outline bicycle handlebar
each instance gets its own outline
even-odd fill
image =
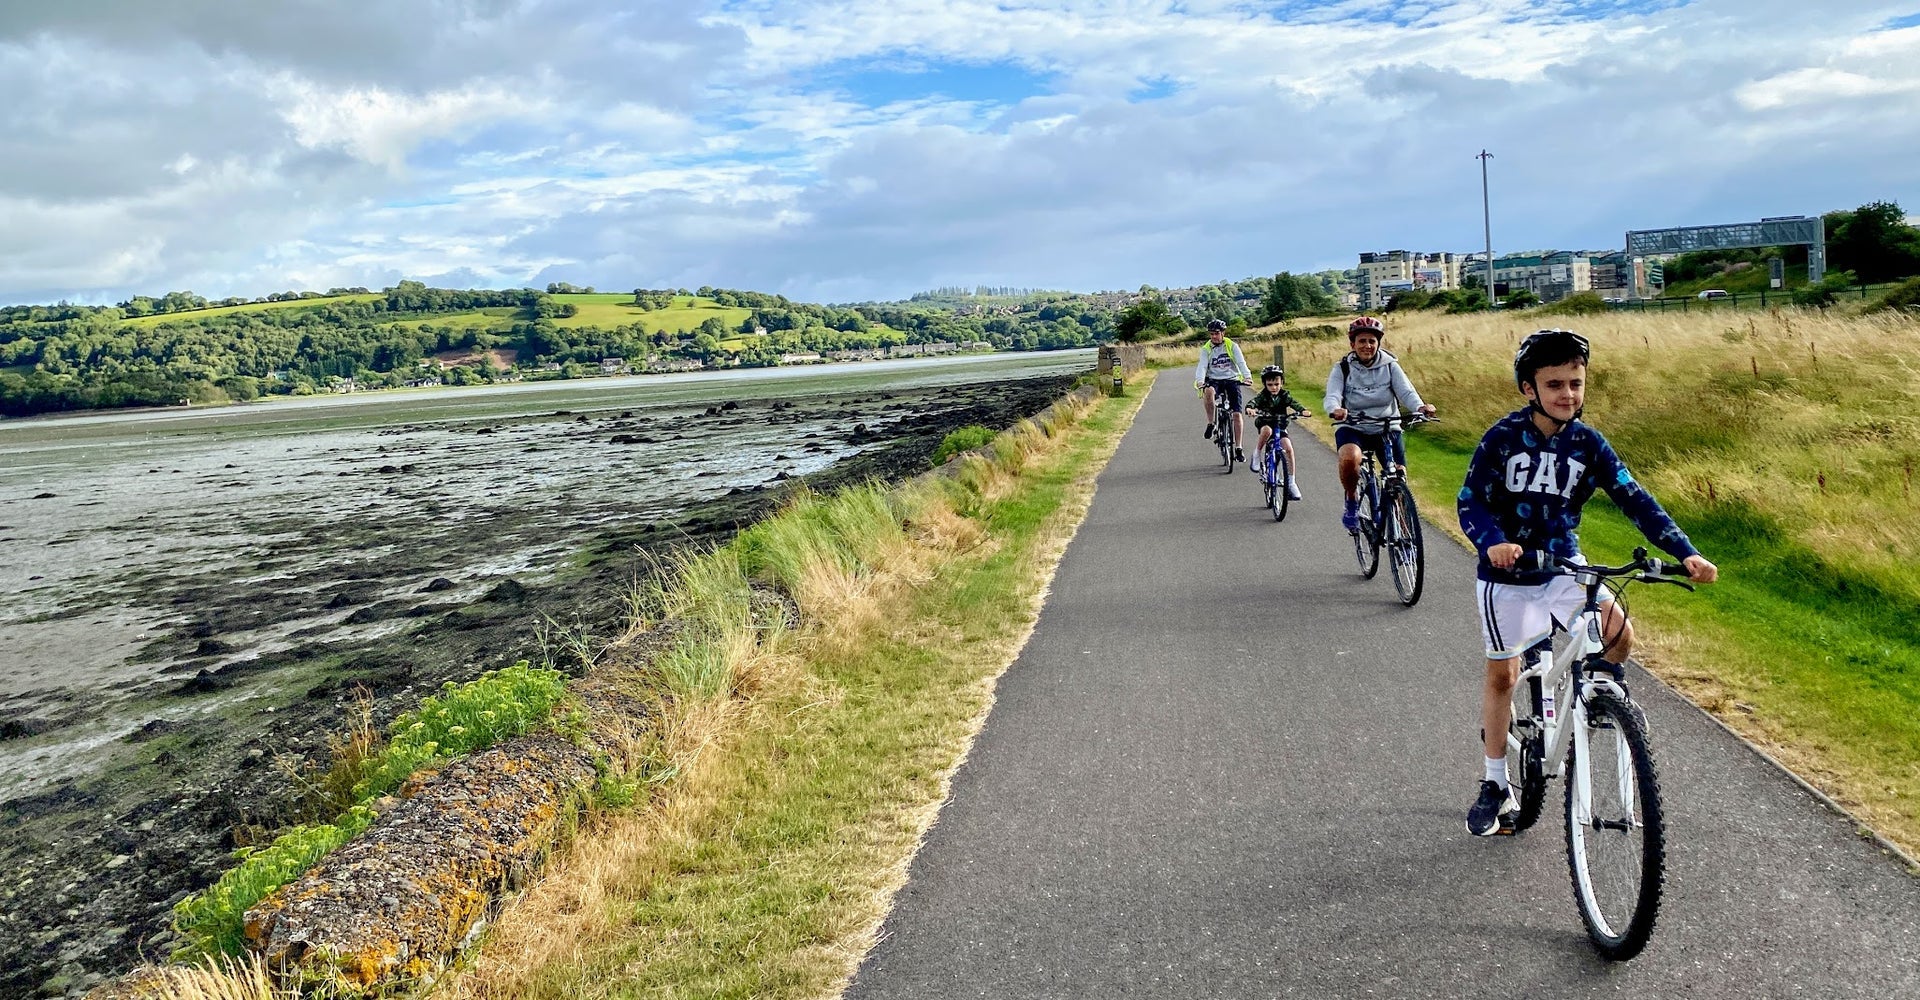
[[[1631,562],[1618,566],[1608,566],[1579,562],[1541,550],[1525,550],[1514,563],[1514,569],[1557,573],[1561,575],[1589,574],[1606,578],[1625,578],[1634,582],[1674,584],[1692,592],[1695,588],[1689,580],[1681,578],[1690,575],[1681,561],[1649,556],[1645,547],[1636,547]]]
[[[1431,422],[1441,422],[1439,417],[1420,413],[1406,414],[1397,414],[1376,416],[1350,413],[1347,419],[1333,422],[1335,426],[1359,427],[1357,420],[1379,423],[1383,425],[1400,424],[1403,428]]]

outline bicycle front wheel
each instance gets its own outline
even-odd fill
[[[1385,543],[1395,586],[1403,605],[1412,606],[1418,601],[1422,593],[1424,573],[1424,552],[1420,521],[1411,492],[1403,483],[1391,486],[1386,498]]]
[[[1643,950],[1653,930],[1664,885],[1664,820],[1655,767],[1643,722],[1632,705],[1604,693],[1587,702],[1585,713],[1586,752],[1571,751],[1566,789],[1566,842],[1575,900],[1592,941],[1604,958],[1616,961],[1630,960]]]
[[[1270,491],[1273,498],[1270,508],[1276,522],[1285,520],[1290,502],[1286,485],[1289,478],[1284,453],[1275,448],[1270,453]]]
[[[1360,576],[1364,579],[1372,579],[1377,572],[1379,565],[1380,548],[1376,525],[1375,502],[1377,491],[1371,476],[1364,467],[1357,492],[1359,511],[1359,528],[1352,535]]]

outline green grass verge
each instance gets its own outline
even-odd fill
[[[1101,401],[1048,458],[1031,458],[1008,447],[995,461],[1024,469],[1009,487],[961,504],[985,536],[964,555],[941,562],[929,578],[887,600],[876,625],[850,643],[824,645],[805,654],[803,682],[767,692],[751,720],[690,794],[712,796],[697,822],[665,839],[615,906],[618,933],[539,971],[510,990],[515,997],[815,997],[829,993],[854,968],[918,837],[991,700],[992,684],[1024,640],[1059,552],[1091,494],[1091,477],[1120,438],[1143,393]],[[878,544],[901,527],[897,510],[878,492],[851,506],[837,505],[750,531],[736,547],[740,570],[798,587],[811,560],[771,555],[829,549],[826,538],[873,537],[852,549]],[[964,474],[949,489],[968,492]]]

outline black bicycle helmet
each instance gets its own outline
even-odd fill
[[[1514,369],[1517,387],[1523,388],[1540,368],[1566,364],[1575,360],[1585,363],[1590,362],[1590,346],[1587,339],[1571,330],[1561,329],[1542,329],[1526,337],[1519,346],[1514,359]]]
[[[1269,377],[1284,377],[1284,373],[1282,367],[1278,365],[1266,365],[1261,372],[1261,379],[1263,380]]]
[[[1209,333],[1217,331],[1225,331],[1228,325],[1224,320],[1216,318],[1209,321],[1207,325],[1207,330]]]

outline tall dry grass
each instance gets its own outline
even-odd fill
[[[1542,326],[1574,327],[1593,343],[1586,414],[1669,509],[1709,517],[1750,509],[1786,537],[1898,592],[1920,600],[1920,499],[1914,482],[1920,444],[1920,320],[1890,312],[1859,316],[1813,310],[1777,309],[1765,312],[1611,313],[1580,317],[1493,313],[1454,315],[1421,312],[1388,315],[1386,347],[1401,359],[1423,396],[1441,408],[1444,422],[1420,431],[1468,451],[1494,419],[1523,405],[1512,380],[1511,356],[1523,336]],[[1241,343],[1251,365],[1281,343],[1295,394],[1317,395],[1334,363],[1348,350],[1344,337],[1301,337],[1280,326],[1254,331]],[[1160,364],[1191,364],[1196,348],[1156,348]]]

